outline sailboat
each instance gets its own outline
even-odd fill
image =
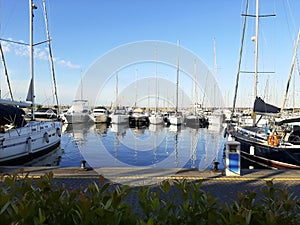
[[[162,124],[164,123],[164,119],[162,114],[159,112],[158,111],[158,87],[157,70],[157,62],[155,65],[155,111],[150,115],[149,120],[150,124],[157,125]]]
[[[115,107],[113,113],[111,115],[111,123],[114,124],[121,124],[125,123],[129,124],[129,116],[125,107],[122,107],[118,106],[118,71],[116,74],[116,94]]]
[[[30,102],[22,102],[0,99],[0,165],[16,165],[26,161],[28,161],[37,157],[45,154],[59,147],[61,140],[61,129],[62,125],[61,122],[36,121],[34,112],[35,104],[34,82],[33,59],[33,46],[35,45],[33,42],[33,10],[38,8],[33,4],[32,0],[29,0],[30,8],[30,41],[29,45],[30,53],[30,76],[31,76],[29,89],[26,101]],[[25,121],[24,116],[24,111],[19,107],[31,107],[31,121]]]
[[[299,125],[292,124],[289,120],[278,122],[275,121],[275,116],[280,116],[284,106],[281,109],[275,106],[265,103],[261,98],[257,96],[257,90],[256,83],[257,85],[258,61],[258,20],[259,16],[258,11],[258,0],[256,0],[256,23],[255,52],[255,73],[254,92],[256,97],[254,102],[253,113],[254,111],[253,120],[253,126],[242,126],[233,124],[229,124],[226,130],[229,137],[241,143],[241,155],[246,159],[261,163],[269,167],[279,169],[300,169],[300,129]],[[255,124],[257,124],[256,115],[260,115],[269,115],[269,122],[264,126],[260,127]],[[297,49],[300,36],[300,31],[299,29],[297,40],[295,46],[292,66],[290,72],[291,76],[294,67]],[[235,107],[235,102],[236,96],[233,103]],[[289,80],[287,86],[289,88]],[[234,107],[233,112],[234,114]]]
[[[174,125],[178,126],[181,125],[183,122],[183,118],[180,112],[178,112],[178,92],[179,76],[179,53],[180,43],[178,40],[178,56],[177,65],[176,82],[176,98],[175,113],[171,115],[170,114],[169,121],[171,125]]]
[[[197,113],[197,91],[196,78],[197,80],[196,71],[196,61],[194,64],[194,82],[193,88],[194,86],[194,91],[193,96],[194,94],[193,112],[190,114],[185,116],[184,120],[186,125],[187,126],[196,128],[203,127],[208,127],[209,123],[207,118],[203,115],[200,115],[198,111]]]

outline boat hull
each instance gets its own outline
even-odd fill
[[[173,125],[179,126],[180,125],[183,123],[183,118],[180,116],[170,116],[169,119],[170,124]]]
[[[147,116],[141,115],[137,115],[139,116],[130,116],[129,119],[129,125],[132,126],[145,126],[149,125],[149,118]]]
[[[8,131],[0,135],[0,165],[19,165],[30,160],[48,153],[53,150],[60,146],[61,138],[61,122],[36,122],[32,124],[21,128],[15,129]]]
[[[247,137],[240,134],[236,134],[231,136],[237,141],[241,143],[241,152],[247,156],[260,161],[271,167],[275,167],[279,169],[291,169],[300,168],[300,145],[293,145],[287,144],[289,145],[269,146],[265,142],[261,141],[257,141],[257,139],[252,137]],[[251,150],[251,146],[255,147]]]
[[[196,116],[189,116],[185,118],[185,123],[187,126],[196,127],[207,127],[209,124],[208,119],[204,117]]]
[[[115,115],[111,115],[111,123],[116,124],[122,124],[127,123],[128,125],[129,121],[129,115],[121,115],[113,114]]]

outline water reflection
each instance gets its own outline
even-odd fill
[[[223,150],[225,141],[223,137],[223,131],[224,127],[220,125],[209,126],[208,128],[202,128],[183,126],[176,126],[172,125],[168,126],[150,124],[149,127],[134,127],[130,128],[128,124],[113,124],[109,125],[108,124],[67,124],[63,126],[63,134],[61,143],[61,147],[45,156],[32,161],[26,164],[26,166],[44,166],[77,167],[81,165],[81,160],[87,160],[87,165],[95,168],[116,167],[145,167],[168,168],[183,168],[212,169],[214,161],[218,161],[220,169],[224,168]]]
[[[131,128],[126,124],[112,124],[108,126],[107,124],[68,124],[63,127],[63,134],[59,160],[54,160],[56,164],[62,167],[79,166],[82,159],[86,160],[89,166],[96,168],[111,167],[146,167],[169,168],[195,168],[202,169],[213,168],[213,161],[220,161],[220,168],[222,168],[224,139],[222,133],[222,127],[212,129],[208,128],[197,128],[171,125],[167,127],[163,125],[156,125],[150,124],[149,127],[135,127]]]
[[[82,133],[83,138],[79,139],[82,155],[92,167],[125,167],[129,166],[148,167],[179,168],[197,168],[201,169],[212,168],[214,160],[222,163],[222,147],[224,140],[222,136],[222,132],[205,128],[194,128],[182,126],[172,126],[166,127],[162,125],[156,125],[150,124],[149,127],[135,127],[131,128],[127,125],[121,124],[113,124],[109,127],[102,126],[102,132],[98,133],[99,129],[89,129],[86,136]],[[85,144],[80,143],[85,140]],[[79,130],[83,132],[84,128]]]

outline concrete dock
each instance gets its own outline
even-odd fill
[[[266,187],[266,182],[272,180],[275,186],[279,187],[286,188],[297,197],[300,197],[300,170],[247,170],[243,169],[240,176],[225,176],[224,171],[220,170],[217,171],[209,170],[173,169],[151,168],[134,168],[130,167],[120,168],[91,168],[69,167],[65,168],[55,167],[0,167],[0,173],[3,175],[16,174],[23,175],[27,174],[30,178],[38,178],[46,173],[52,172],[54,177],[53,181],[57,184],[64,184],[69,188],[87,187],[89,183],[94,182],[99,183],[101,177],[114,184],[124,184],[135,187],[148,185],[154,188],[163,180],[176,180],[202,181],[202,190],[211,193],[213,197],[217,197],[222,202],[227,202],[235,200],[239,192],[254,191],[260,194],[263,187]],[[137,200],[132,199],[132,203]]]

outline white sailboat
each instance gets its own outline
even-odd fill
[[[178,91],[179,75],[179,50],[180,44],[178,40],[178,53],[177,68],[176,85],[176,100],[175,113],[169,117],[169,121],[171,125],[175,125],[178,126],[182,124],[183,123],[183,119],[182,115],[178,112]]]
[[[157,62],[155,65],[155,83],[156,81],[155,88],[155,111],[150,115],[149,119],[149,123],[152,124],[156,125],[161,124],[163,124],[164,123],[163,116],[159,111],[158,113],[158,88],[157,71]]]
[[[118,93],[118,73],[116,73],[116,97],[115,104],[116,106],[112,114],[111,115],[111,123],[114,124],[118,124],[125,123],[129,124],[129,115],[128,115],[126,110],[125,107],[119,107],[117,103]]]
[[[34,84],[33,55],[33,46],[35,45],[33,42],[33,10],[38,8],[33,4],[32,0],[29,0],[30,14],[30,41],[29,45],[30,53],[30,75],[31,77],[28,95],[26,101],[30,101],[32,103],[23,103],[15,101],[3,100],[0,101],[0,124],[1,128],[0,133],[0,165],[8,165],[19,164],[25,161],[28,161],[36,157],[47,153],[55,149],[60,145],[61,137],[61,122],[56,122],[36,121],[34,114],[35,101]],[[24,111],[16,106],[31,106],[31,120],[27,122],[24,119]]]
[[[197,90],[197,85],[196,66],[196,62],[194,62],[194,78],[193,87],[194,91],[193,95],[194,100],[193,107],[193,112],[185,117],[185,124],[188,126],[197,128],[200,127],[207,127],[208,125],[208,119],[202,114],[203,115],[199,114],[199,113],[197,109],[198,104],[197,95],[198,97]]]

